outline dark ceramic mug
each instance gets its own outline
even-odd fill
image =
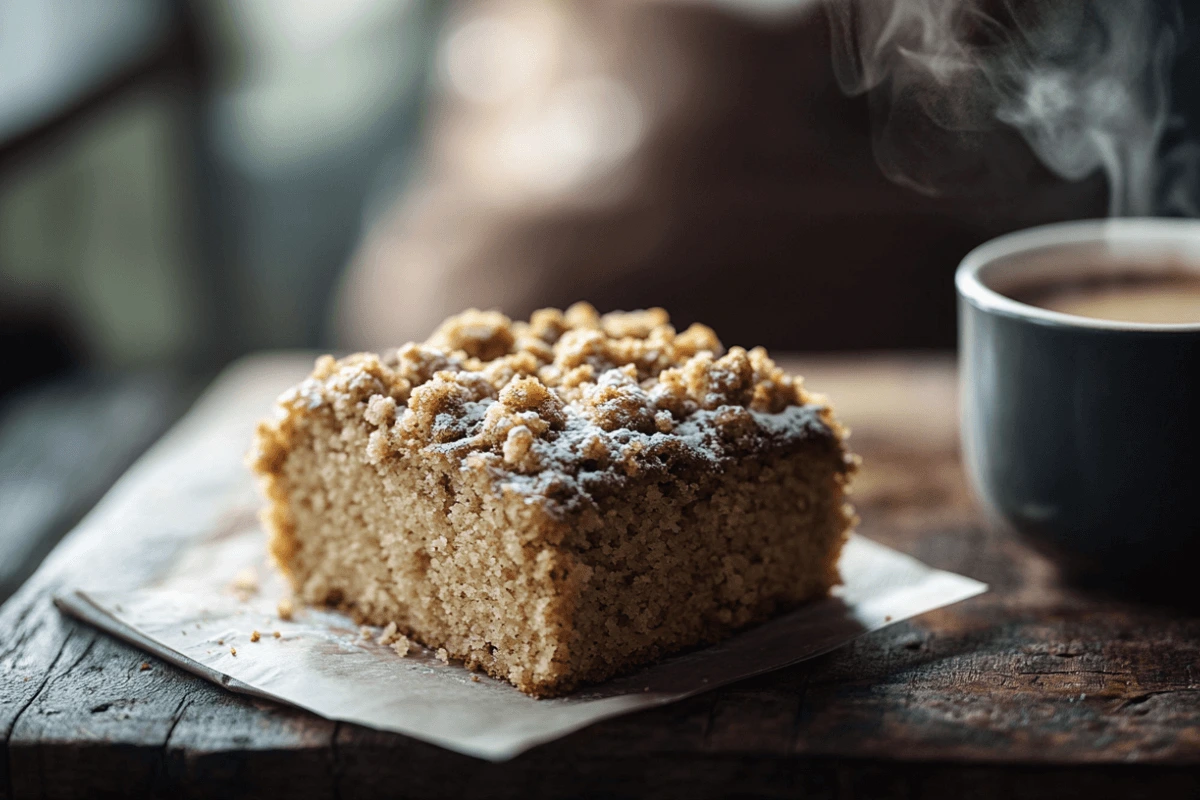
[[[1092,319],[1050,311],[1013,300],[1004,293],[1024,285],[1136,270],[1200,270],[1200,221],[1131,219],[1054,224],[1000,237],[970,252],[957,270],[962,438],[965,466],[977,495],[991,514],[1055,557],[1071,576],[1116,589],[1153,587],[1184,578],[1192,585],[1200,557],[1200,324],[1143,324]]]

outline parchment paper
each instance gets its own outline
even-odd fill
[[[431,653],[415,646],[405,658],[369,638],[345,615],[303,608],[290,621],[280,620],[275,609],[284,588],[263,560],[264,539],[248,509],[183,552],[168,576],[148,587],[131,590],[76,589],[55,598],[61,609],[187,670],[233,690],[293,704],[328,718],[398,732],[476,757],[499,761],[605,718],[674,701],[731,682],[826,653],[872,630],[983,593],[985,584],[928,566],[860,536],[851,537],[840,563],[844,583],[832,597],[755,628],[718,645],[677,657],[639,672],[564,698],[535,701],[507,684],[437,660]]]

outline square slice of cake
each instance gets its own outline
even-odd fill
[[[470,311],[446,321],[428,341],[385,353],[319,358],[312,376],[281,397],[275,418],[259,427],[251,460],[265,487],[271,553],[303,602],[343,607],[363,623],[394,626],[412,639],[541,697],[557,695],[691,647],[707,644],[824,594],[838,581],[836,562],[854,516],[844,499],[855,462],[827,405],[775,365],[763,349],[724,348],[710,329],[697,324],[678,334],[662,309],[600,316],[590,305],[578,304],[567,311],[541,310],[526,324],[493,312]]]

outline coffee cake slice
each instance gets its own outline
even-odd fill
[[[678,334],[662,309],[600,316],[590,305],[578,304],[565,311],[542,309],[526,324],[493,312],[470,311],[446,321],[428,341],[385,353],[319,358],[312,376],[280,398],[275,418],[260,425],[250,461],[263,480],[271,553],[304,603],[342,606],[361,622],[384,625],[537,696],[555,696],[687,648],[709,643],[828,592],[838,580],[836,562],[853,518],[844,496],[855,464],[828,406],[774,364],[763,349],[724,348],[710,329],[697,324]]]

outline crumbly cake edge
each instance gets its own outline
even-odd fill
[[[625,425],[642,426],[642,438],[669,437],[701,417],[713,427],[752,427],[803,407],[819,421],[843,453],[847,487],[858,461],[844,446],[848,431],[838,423],[824,398],[804,391],[800,380],[782,375],[762,350],[731,349],[727,354],[704,326],[694,326],[675,338],[714,346],[712,350],[684,346],[681,356],[655,376],[661,386],[662,371],[674,371],[674,394],[667,393],[665,406],[676,403],[669,423],[659,411],[646,415],[647,385],[656,382],[638,376],[656,367],[638,362],[639,352],[612,331],[641,333],[643,342],[665,324],[665,312],[654,311],[601,317],[577,306],[564,313],[546,309],[523,327],[491,312],[468,312],[448,321],[426,345],[409,345],[390,355],[356,354],[340,361],[322,357],[308,380],[281,397],[275,419],[259,424],[249,462],[261,479],[268,503],[261,512],[274,562],[293,581],[290,565],[297,546],[286,489],[277,478],[278,468],[290,451],[297,421],[323,408],[358,414],[379,426],[381,434],[370,442],[380,460],[401,438],[385,428],[406,429],[425,437],[420,443],[457,456],[454,438],[438,442],[437,415],[445,415],[446,402],[484,403],[483,420],[476,420],[477,428],[487,424],[487,407],[504,408],[491,416],[510,423],[493,427],[486,452],[460,447],[464,466],[488,469],[499,482],[526,481],[546,471],[545,447],[539,452],[540,437],[569,430],[572,402],[590,404],[593,414],[573,414],[608,435]],[[595,374],[604,357],[572,364],[572,356],[531,364],[525,355],[531,348],[513,350],[516,342],[558,326],[573,316],[584,320],[585,339],[594,347],[597,329],[636,360]],[[404,359],[404,352],[429,375],[424,382],[409,381],[405,407],[396,401],[395,374],[389,382],[380,368]],[[724,394],[697,397],[705,379],[724,370],[744,378],[717,384]],[[609,458],[612,467],[637,471],[639,450]],[[506,326],[517,332],[498,356],[497,332]],[[454,339],[456,328],[473,326],[475,339]],[[546,386],[546,365],[559,372],[558,385]],[[520,687],[535,694],[557,693],[554,687]],[[481,388],[480,373],[493,383],[492,389]],[[853,525],[852,511],[847,511],[845,531]],[[426,407],[418,396],[426,388]],[[602,380],[578,380],[581,374]],[[557,336],[576,329],[566,327]],[[479,354],[496,356],[485,361]]]

